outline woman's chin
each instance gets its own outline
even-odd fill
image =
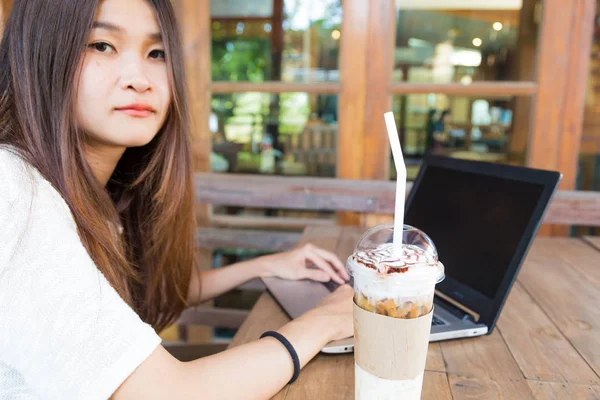
[[[123,143],[121,144],[125,147],[141,147],[145,146],[150,143],[155,136],[156,135],[138,135],[140,136],[135,136],[130,138]]]

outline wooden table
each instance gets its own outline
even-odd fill
[[[534,243],[504,308],[497,327],[491,335],[476,338],[430,343],[423,388],[422,399],[517,399],[600,399],[600,240],[592,238],[579,239],[563,238],[538,238]],[[319,355],[304,368],[297,382],[286,387],[273,399],[354,399],[354,362],[352,354],[340,355]],[[259,300],[230,345],[235,346],[257,339],[264,330],[276,329],[290,320],[269,294],[265,292]],[[351,252],[360,234],[357,229],[336,227],[308,227],[300,242],[313,242],[336,253],[344,261]]]

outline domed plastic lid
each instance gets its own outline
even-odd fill
[[[409,225],[403,225],[403,235],[402,258],[398,259],[393,250],[393,234],[394,228],[393,224],[384,224],[372,228],[365,232],[358,242],[351,259],[355,262],[383,274],[394,274],[403,273],[414,268],[436,268],[438,273],[437,282],[444,280],[444,269],[443,264],[439,262],[437,250],[432,240],[422,231]]]

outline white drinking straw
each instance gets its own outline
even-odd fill
[[[395,254],[398,258],[402,258],[402,239],[404,220],[404,213],[406,189],[406,184],[407,174],[394,116],[392,112],[387,112],[384,115],[393,158],[397,173],[395,206],[394,221],[393,246]]]

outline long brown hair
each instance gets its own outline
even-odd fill
[[[148,0],[155,11],[163,38],[168,66],[172,100],[166,121],[154,139],[146,146],[126,150],[108,184],[104,188],[94,176],[84,157],[85,134],[75,123],[75,101],[78,78],[99,0],[15,0],[0,46],[0,144],[10,144],[53,185],[70,207],[82,242],[99,269],[121,296],[144,320],[160,331],[172,321],[188,305],[186,301],[194,259],[194,203],[193,176],[182,48],[173,8],[169,0]],[[116,232],[118,226],[123,226],[122,238]]]

